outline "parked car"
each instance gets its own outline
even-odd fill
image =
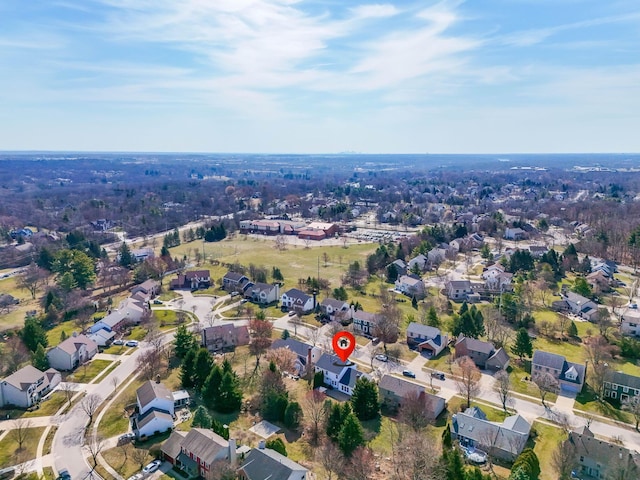
[[[637,303],[631,303],[630,305],[629,303],[629,308],[632,309],[638,309],[638,307]]]
[[[296,314],[296,312],[294,311],[289,311],[288,314],[288,316],[295,316]]]
[[[63,469],[59,471],[58,474],[57,480],[71,480],[72,477],[67,469]]]
[[[164,303],[160,300],[156,299],[153,302],[153,304],[160,305]]]
[[[113,345],[124,345],[124,341],[120,339],[118,339],[113,341]]]
[[[416,374],[413,371],[409,370],[403,370],[402,374],[407,377],[414,378],[416,378]]]
[[[387,362],[388,360],[388,356],[383,354],[376,354],[374,358],[382,362]]]
[[[380,341],[378,337],[374,337],[372,340],[372,343],[375,345],[379,343]]]
[[[138,341],[134,340],[130,340],[125,343],[125,345],[128,347],[137,347],[138,345]]]
[[[154,472],[158,469],[162,462],[159,460],[154,460],[146,466],[144,467],[142,471],[144,474],[148,474]]]
[[[131,476],[126,480],[140,480],[144,478],[144,474],[140,473],[138,473]]]
[[[431,377],[436,378],[440,380],[445,380],[445,374],[442,372],[438,371],[434,371],[432,372],[431,373]]]
[[[131,432],[125,434],[118,437],[117,445],[123,445],[132,442],[135,438],[135,434]]]

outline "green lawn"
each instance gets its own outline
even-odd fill
[[[52,445],[53,441],[57,428],[56,426],[52,426],[45,440],[45,442],[43,448],[43,454],[46,455],[50,453],[51,453]]]
[[[534,450],[539,460],[541,471],[540,480],[557,480],[557,474],[553,468],[552,457],[554,452],[559,446],[566,436],[560,428],[555,427],[537,422],[533,422],[532,431],[537,433],[533,440],[535,444]]]
[[[59,344],[61,340],[61,335],[64,330],[67,337],[72,336],[73,332],[79,332],[80,328],[76,326],[74,320],[70,320],[56,325],[51,329],[46,332],[47,334],[48,345],[51,347]]]
[[[111,345],[111,346],[103,350],[102,349],[102,353],[116,355],[120,355],[125,353],[130,350],[131,347],[127,347],[124,345]]]
[[[508,416],[513,414],[511,413],[505,415],[504,411],[501,408],[497,407],[488,406],[484,404],[478,404],[472,397],[471,404],[473,406],[478,406],[485,414],[488,420],[494,422],[501,422]],[[449,400],[447,409],[451,415],[460,411],[462,406],[466,403],[466,399],[460,396],[454,396]]]
[[[15,439],[13,433],[9,433],[5,438],[0,441],[0,468],[4,468],[33,459],[36,455],[38,442],[44,431],[45,427],[35,427],[33,428],[28,428],[24,431],[26,438],[21,450],[18,450],[18,443]]]
[[[55,476],[52,467],[45,467],[43,468],[44,480],[55,480],[56,477]]]
[[[169,290],[160,294],[158,297],[158,299],[164,302],[165,301],[169,301],[180,297],[180,294],[174,291]]]
[[[125,338],[128,340],[135,340],[139,341],[144,339],[148,332],[147,331],[144,327],[140,326],[136,326],[132,328],[131,333]]]
[[[597,400],[594,391],[587,385],[579,395],[578,395],[574,404],[574,409],[584,412],[587,414],[591,413],[603,416],[610,419],[628,423],[635,425],[633,417],[630,413],[622,410],[606,401],[600,402]]]
[[[525,378],[530,378],[531,360],[524,360],[523,365],[516,359],[512,359],[508,370],[511,382],[511,390],[518,393],[531,396],[539,399],[539,390],[535,384],[530,380],[525,380]],[[544,401],[552,402],[556,402],[557,396],[555,393],[548,393]]]
[[[136,402],[136,391],[144,382],[140,379],[135,379],[124,391],[119,391],[118,396],[109,409],[102,418],[98,428],[99,434],[107,438],[128,432],[129,427],[129,421],[125,414],[125,407]]]
[[[29,411],[18,409],[0,409],[0,418],[6,418],[7,414],[11,418],[29,418],[54,415],[67,401],[64,392],[56,391],[49,395],[46,400],[42,401],[39,408],[37,410]]]
[[[68,375],[65,381],[80,383],[87,383],[94,379],[97,375],[112,364],[113,362],[109,360],[93,360],[85,366],[78,367],[74,372]]]

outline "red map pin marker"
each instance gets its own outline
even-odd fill
[[[332,343],[333,348],[335,353],[343,362],[347,362],[348,358],[354,350],[356,345],[356,341],[354,335],[349,332],[345,331],[340,331],[333,336]]]

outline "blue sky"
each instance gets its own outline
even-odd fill
[[[2,0],[0,12],[0,150],[58,150],[329,153],[347,151],[371,153],[640,152],[640,4],[635,0],[505,0],[360,2],[340,0]]]

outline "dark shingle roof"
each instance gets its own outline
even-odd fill
[[[156,398],[160,398],[173,401],[172,393],[166,387],[160,383],[156,383],[151,381],[146,381],[143,385],[139,387],[136,393],[142,409]]]
[[[304,478],[308,470],[292,460],[270,449],[266,448],[264,449],[253,449],[249,452],[240,468],[244,473],[248,480],[296,480]]]
[[[495,349],[493,344],[476,339],[468,337],[461,336],[456,343],[456,347],[459,344],[465,344],[468,350],[476,352],[483,353],[490,356]]]
[[[620,385],[640,390],[640,377],[635,376],[618,371],[611,371],[606,375],[605,380],[606,381]]]
[[[551,368],[557,370],[562,370],[565,362],[565,358],[563,356],[552,353],[539,350],[535,350],[532,360],[532,364]]]
[[[181,447],[188,452],[210,463],[216,457],[220,451],[229,447],[227,440],[210,430],[199,428],[194,428],[187,433]]]

